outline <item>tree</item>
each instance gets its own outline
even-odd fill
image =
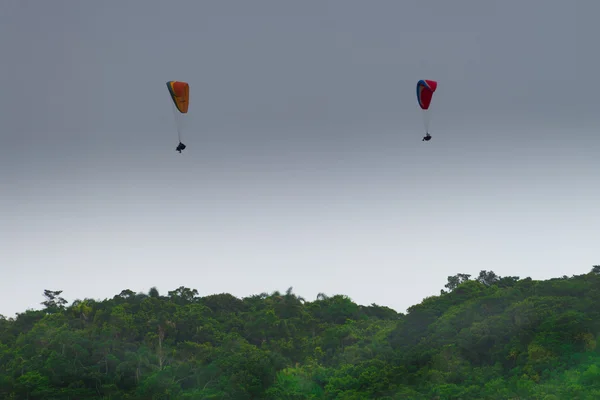
[[[192,289],[184,287],[185,286],[180,286],[178,289],[168,292],[168,296],[175,302],[182,305],[187,304],[194,302],[198,293],[197,289]]]
[[[461,284],[469,280],[471,275],[467,274],[460,273],[454,276],[448,276],[448,283],[444,286],[450,291],[452,291]]]
[[[600,267],[592,274],[538,281],[498,276],[492,271],[481,271],[475,281],[467,273],[449,277],[450,293],[427,297],[403,314],[376,304],[361,307],[345,295],[321,296],[315,301],[305,301],[291,291],[266,293],[240,299],[225,293],[197,298],[197,290],[179,287],[166,296],[137,294],[127,290],[105,301],[75,300],[68,307],[60,291],[44,291],[46,310],[24,312],[13,319],[0,318],[0,398],[13,399],[189,399],[358,399],[517,399],[600,399],[600,354],[597,349],[600,326]]]
[[[64,298],[60,297],[62,290],[56,291],[52,291],[45,288],[43,296],[47,299],[40,304],[45,305],[45,311],[48,313],[55,313],[64,310],[65,306],[68,302]]]
[[[493,271],[491,271],[482,270],[479,274],[478,278],[475,280],[487,286],[490,286],[496,283],[500,280],[500,277],[496,275]]]
[[[149,290],[148,295],[149,296],[153,298],[157,298],[161,296],[160,295],[158,289],[155,287],[153,287]]]

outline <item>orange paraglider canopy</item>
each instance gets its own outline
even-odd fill
[[[176,108],[177,108],[180,113],[187,113],[189,104],[189,85],[187,82],[175,81],[168,81],[167,84],[168,89]]]

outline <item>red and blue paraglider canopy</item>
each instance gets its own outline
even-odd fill
[[[431,80],[419,80],[417,84],[416,91],[418,102],[420,107],[424,110],[428,110],[433,94],[437,88],[437,81]]]

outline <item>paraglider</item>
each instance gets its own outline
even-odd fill
[[[427,141],[431,140],[431,136],[429,133],[429,122],[430,118],[429,113],[429,109],[433,94],[434,94],[437,88],[437,81],[431,80],[419,80],[417,84],[416,90],[417,98],[419,105],[423,111],[424,125],[426,131],[426,135],[421,141]]]
[[[179,144],[176,149],[179,153],[187,147],[182,142],[182,135],[184,118],[188,111],[189,103],[189,85],[187,82],[177,81],[168,81],[166,84],[173,102],[173,111],[177,126]]]

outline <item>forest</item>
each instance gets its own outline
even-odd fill
[[[298,399],[398,399],[431,400],[481,399],[600,400],[600,306],[600,266],[595,266],[586,274],[542,280],[512,276],[502,277],[483,269],[477,277],[462,273],[449,277],[444,289],[402,313],[381,305],[359,305],[346,296],[320,294],[311,302],[294,293],[293,289],[238,298],[226,293],[200,296],[197,290],[182,286],[163,295],[154,287],[147,294],[124,290],[110,299],[66,301],[61,290],[44,290],[42,308],[17,314],[14,318],[0,317],[0,399],[61,400],[98,399],[114,400],[203,399]]]

